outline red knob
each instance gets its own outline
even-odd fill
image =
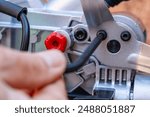
[[[64,52],[67,46],[67,38],[63,35],[57,32],[54,32],[52,33],[47,37],[45,41],[45,45],[47,49],[57,49],[63,52]]]

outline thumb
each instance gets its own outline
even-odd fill
[[[63,73],[65,69],[66,65],[66,61],[64,55],[60,52],[56,50],[53,50],[40,53],[33,54],[29,53],[22,53],[15,51],[10,50],[8,49],[4,49],[3,54],[4,52],[3,59],[0,59],[0,65],[1,63],[0,70],[0,79],[4,81],[10,85],[15,88],[30,89],[30,90],[41,87],[48,84],[53,82],[57,80]],[[6,61],[8,62],[3,62]],[[1,51],[1,47],[0,49]]]

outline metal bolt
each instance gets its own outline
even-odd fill
[[[74,31],[74,36],[76,40],[81,41],[85,41],[86,40],[88,35],[87,31],[83,28],[79,28]]]
[[[131,35],[130,32],[126,31],[125,31],[121,33],[121,39],[124,41],[129,41],[131,39]]]
[[[107,37],[107,35],[106,31],[102,30],[99,30],[97,33],[97,37],[104,36],[102,37],[104,41]]]

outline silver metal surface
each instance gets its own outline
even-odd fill
[[[99,72],[100,76],[96,81],[94,88],[95,89],[107,88],[110,89],[110,88],[115,89],[115,95],[114,99],[121,99],[128,100],[130,99],[130,95],[128,94],[130,94],[131,84],[131,76],[132,70],[128,69],[113,68],[106,66],[99,65]]]
[[[60,28],[68,26],[69,23],[72,19],[79,20],[79,21],[82,20],[82,14],[80,13],[74,13],[70,14],[63,12],[65,13],[61,12],[63,13],[57,12],[44,12],[37,10],[31,9],[27,9],[29,10],[28,17],[28,21],[29,19],[31,29],[42,30],[48,30],[52,31],[60,29]],[[21,27],[20,23],[15,20],[12,20],[12,18],[3,14],[0,14],[1,15],[0,20],[1,21],[0,24],[1,27],[16,28],[21,28]]]
[[[105,22],[112,21],[114,20],[112,16],[112,15],[108,9],[108,7],[107,7],[105,2],[103,1],[105,0],[81,0],[82,6],[84,13],[87,23],[88,27],[89,27],[90,35],[92,39],[92,41],[95,37],[97,32],[100,25]]]
[[[31,26],[31,31],[30,52],[36,52],[45,50],[44,41],[49,34],[53,31],[57,31],[66,35],[68,39],[68,48],[65,53],[68,63],[71,61],[75,61],[77,57],[79,57],[88,46],[91,42],[95,36],[98,30],[105,30],[107,33],[107,38],[96,50],[90,58],[83,67],[81,67],[78,71],[63,75],[66,83],[67,91],[71,93],[80,87],[81,88],[90,95],[93,96],[94,94],[94,90],[102,88],[111,89],[115,89],[115,95],[114,99],[150,99],[150,76],[145,74],[139,74],[139,70],[150,74],[150,63],[149,59],[150,55],[149,52],[150,48],[149,45],[144,44],[145,38],[144,34],[145,29],[141,23],[133,17],[129,15],[122,13],[111,15],[104,0],[81,0],[83,8],[87,22],[87,26],[85,23],[81,5],[80,0],[36,0],[36,5],[34,0],[9,0],[12,2],[25,6],[30,7],[28,17]],[[0,14],[0,35],[1,43],[10,47],[18,48],[20,46],[21,30],[20,31],[21,26],[20,23],[8,16]],[[87,40],[83,42],[79,42],[73,38],[74,30],[78,27],[85,28],[89,33],[88,26],[90,30],[90,34],[91,40]],[[110,53],[107,48],[107,43],[112,40],[117,40],[121,46],[120,50],[116,53]],[[131,40],[127,42],[121,41],[120,34],[124,31],[129,31],[131,34]],[[133,69],[138,70],[135,79],[134,88],[133,93],[131,89],[133,87],[131,84],[131,73]],[[79,24],[70,28],[68,25],[72,19],[82,22],[84,24]],[[65,30],[71,29],[70,33]],[[71,49],[69,47],[72,46]]]
[[[37,50],[35,51],[41,50],[39,51],[45,50],[45,47],[43,45],[44,41],[43,43],[44,38],[45,38],[53,31],[59,30],[63,28],[68,26],[70,21],[74,19],[74,20],[81,21],[82,19],[82,13],[60,12],[45,12],[41,10],[29,9],[28,10],[28,19],[30,24],[31,34],[31,42],[35,39],[36,35],[34,35],[34,32],[45,31],[45,33],[43,33],[43,35],[46,33],[48,34],[45,36],[42,36],[42,41],[37,44],[31,43],[30,50],[33,51]],[[13,41],[13,43],[12,47],[15,48],[19,49],[21,36],[21,30],[20,32],[21,26],[21,24],[17,20],[10,17],[1,13],[0,14],[0,28],[7,28],[12,30],[7,30],[8,33]],[[9,45],[9,48],[12,43],[10,41],[6,41],[6,42],[10,42],[4,45]],[[13,35],[12,35],[11,31],[12,32],[13,30]],[[7,40],[11,40],[9,39],[7,38]],[[33,34],[32,32],[33,30]],[[9,31],[11,32],[8,32]]]
[[[88,66],[91,64],[89,63],[88,65],[88,63],[79,70],[77,72],[69,73],[69,78],[66,73],[65,75],[65,80],[67,83],[66,82],[68,92],[72,91],[70,92],[72,92],[76,89],[80,87],[87,92],[92,95],[93,94],[93,90],[95,82],[96,82],[96,78],[100,77],[99,76],[98,72],[99,70],[99,63],[94,56],[91,56],[90,59],[91,60],[94,62],[94,65],[92,64],[91,68],[93,68],[91,73],[87,75],[86,76],[86,71],[89,71],[85,69],[87,65]],[[83,53],[80,52],[74,51],[68,51],[67,53],[71,55],[72,60],[77,59],[75,58],[79,56]],[[71,87],[74,86],[74,85],[69,85],[77,81],[78,79],[78,84],[75,85],[77,87]],[[73,76],[76,74],[76,77]]]
[[[150,76],[146,74],[144,74],[140,73],[142,74],[137,74],[135,78],[134,89],[133,99],[136,100],[150,100]]]
[[[140,54],[141,50],[142,51],[141,47],[141,43],[144,42],[145,40],[144,34],[141,28],[138,24],[137,22],[131,22],[130,17],[126,18],[124,18],[128,16],[123,16],[121,17],[117,15],[114,15],[114,18],[116,22],[117,23],[113,22],[107,22],[103,24],[98,28],[101,30],[106,30],[108,35],[107,39],[104,41],[102,43],[97,49],[94,54],[101,62],[103,64],[108,66],[119,67],[127,68],[132,69],[136,69],[138,68],[134,65],[129,63],[128,61],[128,57],[133,54]],[[116,53],[112,53],[108,51],[107,46],[108,42],[112,40],[115,40],[119,42],[121,46],[120,50]],[[124,31],[129,31],[131,34],[131,38],[128,42],[127,40],[126,42],[121,39],[121,33]],[[136,29],[134,28],[136,23]],[[139,40],[142,41],[142,42],[137,41]],[[126,23],[123,22],[126,21]],[[112,59],[113,61],[113,62],[111,61]],[[119,22],[118,20],[119,18]]]
[[[66,87],[68,92],[70,93],[74,91],[76,89],[81,86],[81,84],[85,83],[84,82],[84,79],[80,76],[75,73],[71,73],[67,74],[64,76],[65,78]]]
[[[82,0],[83,9],[85,14],[91,35],[89,36],[96,35],[97,30],[105,30],[107,33],[107,39],[104,41],[102,43],[96,50],[93,54],[94,56],[97,60],[96,60],[98,64],[94,64],[96,69],[95,73],[91,72],[88,77],[84,75],[87,70],[83,68],[89,69],[85,67],[91,64],[86,64],[76,74],[77,74],[81,76],[86,80],[81,84],[78,85],[87,92],[92,95],[94,95],[94,90],[97,89],[106,88],[111,89],[109,88],[115,89],[115,95],[114,99],[132,99],[131,82],[131,78],[132,69],[139,70],[136,66],[128,62],[128,57],[134,53],[138,54],[146,52],[146,51],[141,48],[146,48],[146,46],[140,46],[145,42],[144,29],[140,22],[131,17],[127,15],[121,14],[116,14],[112,17],[107,7],[104,3],[104,1],[99,2],[87,1]],[[79,52],[82,53],[88,46],[88,42],[87,44],[85,43],[81,44],[75,43],[73,48],[74,52],[68,54],[71,54],[71,60],[74,61],[75,59],[73,56]],[[108,51],[107,46],[108,42],[112,40],[115,40],[119,42],[121,46],[120,50],[116,53],[112,53]],[[121,38],[121,33],[125,31],[129,31],[131,35],[131,39],[130,40],[125,42]],[[149,71],[144,69],[145,72],[149,73]],[[73,78],[70,82],[74,82]],[[64,78],[69,79],[69,76]],[[104,11],[106,11],[105,14],[104,13],[103,15]],[[147,50],[150,50],[150,49],[147,48]],[[77,87],[76,88],[72,90],[72,91],[76,89]],[[137,59],[133,59],[133,61],[135,60]],[[100,62],[101,64],[98,63]],[[146,53],[145,54],[146,57]]]

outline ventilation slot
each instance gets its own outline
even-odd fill
[[[115,84],[119,84],[120,76],[120,70],[116,70],[115,73]]]
[[[112,82],[112,71],[113,70],[109,69],[107,71],[107,82],[110,83]]]
[[[105,81],[105,68],[101,68],[100,71],[100,83],[106,82]]]
[[[122,83],[125,84],[127,80],[127,70],[123,70],[122,73]]]

